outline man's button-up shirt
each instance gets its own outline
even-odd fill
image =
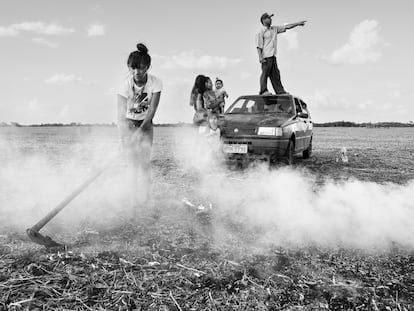
[[[283,26],[272,26],[268,28],[266,27],[262,28],[256,36],[256,45],[257,47],[262,49],[262,54],[264,58],[275,56],[276,56],[277,52],[277,35],[278,33],[282,33],[286,31],[286,28]]]

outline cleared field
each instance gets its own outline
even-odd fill
[[[138,210],[138,218],[132,220],[123,172],[125,163],[116,164],[68,206],[41,231],[57,240],[66,242],[69,246],[65,251],[46,250],[28,241],[24,232],[51,209],[92,171],[118,150],[116,128],[71,128],[0,128],[1,167],[0,176],[0,309],[155,310],[357,310],[414,310],[414,195],[414,129],[316,128],[314,134],[314,152],[312,158],[306,161],[299,158],[293,169],[281,164],[270,168],[259,163],[243,171],[227,170],[209,150],[217,145],[200,145],[193,130],[189,128],[156,128],[153,152],[153,203]],[[347,147],[349,162],[343,163],[339,160],[341,147]],[[182,203],[186,197],[195,207]]]

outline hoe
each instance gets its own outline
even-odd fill
[[[96,179],[109,167],[119,158],[120,158],[120,154],[108,162],[102,167],[91,175],[90,175],[88,179],[71,193],[63,200],[52,210],[44,217],[40,220],[33,226],[25,231],[29,237],[32,241],[36,243],[44,246],[47,248],[64,247],[64,245],[56,242],[48,236],[43,236],[39,231],[52,219],[65,207]]]

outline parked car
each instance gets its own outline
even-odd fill
[[[300,98],[290,95],[249,95],[239,97],[219,118],[220,133],[223,151],[227,159],[232,160],[238,160],[254,158],[263,158],[273,161],[278,159],[285,158],[288,164],[294,163],[294,156],[301,153],[305,159],[310,158],[312,151],[313,125],[307,106]]]

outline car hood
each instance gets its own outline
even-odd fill
[[[254,127],[263,126],[280,127],[290,119],[292,118],[292,115],[286,114],[276,114],[278,115],[273,114],[225,114],[224,117],[225,122],[225,126],[229,126],[231,127],[237,125],[241,127]]]

